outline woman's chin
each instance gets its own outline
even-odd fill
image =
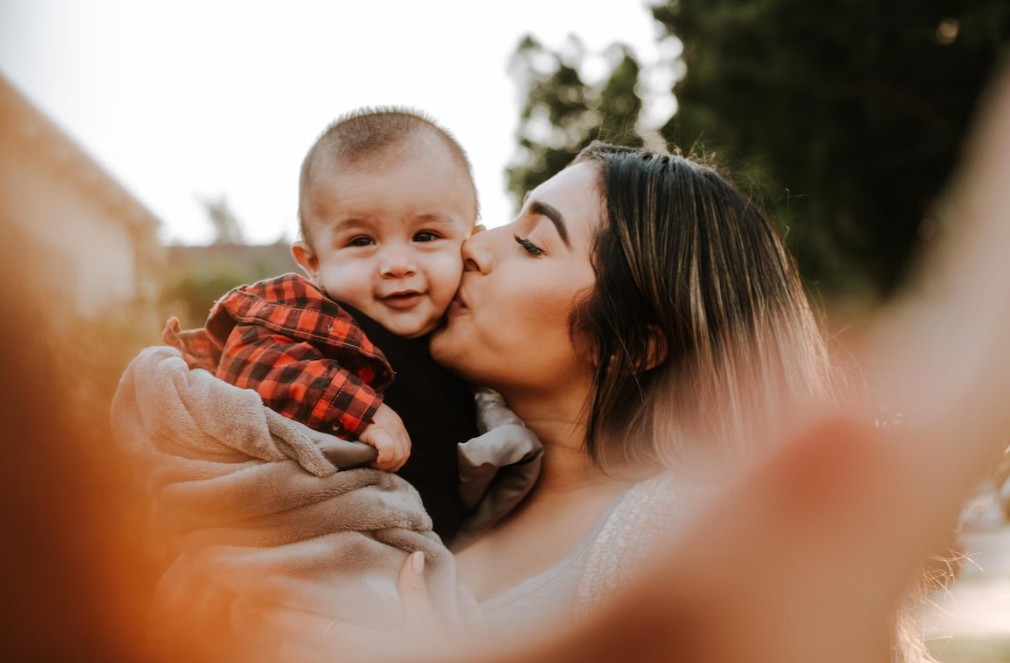
[[[460,344],[458,325],[451,317],[432,333],[429,347],[432,358],[438,363],[450,368],[455,368],[455,360],[460,353],[458,351]]]
[[[475,338],[474,329],[460,317],[450,318],[432,334],[429,346],[430,353],[435,362],[450,370],[465,380],[474,383],[482,383],[480,378],[484,371],[480,369],[483,363],[474,361],[486,358],[487,349]]]

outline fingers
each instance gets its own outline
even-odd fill
[[[373,466],[379,469],[394,472],[401,468],[409,457],[410,447],[409,438],[395,436],[389,432],[381,429],[377,429],[370,435],[368,440],[362,439],[376,448],[377,456]]]
[[[428,591],[424,576],[425,560],[423,551],[416,551],[407,557],[399,572],[397,584],[403,612],[403,627],[405,631],[428,635],[441,632],[442,628],[436,616]]]
[[[378,454],[373,466],[388,471],[396,471],[401,468],[409,457],[411,445],[409,436],[399,416],[390,408],[386,404],[381,404],[373,415],[372,421],[362,432],[359,436],[359,440],[371,445],[377,450]]]
[[[373,465],[378,468],[392,471],[392,464],[394,452],[394,443],[385,432],[381,430],[377,430],[371,438],[371,442],[375,447],[377,451],[377,456]]]

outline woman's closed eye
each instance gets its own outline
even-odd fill
[[[515,240],[522,248],[526,253],[532,256],[541,256],[545,251],[533,243],[528,239],[514,235]]]

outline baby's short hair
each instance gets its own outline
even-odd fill
[[[426,134],[437,138],[467,175],[473,192],[475,205],[479,205],[471,164],[465,151],[451,132],[422,111],[404,107],[387,106],[383,107],[364,107],[348,112],[329,125],[310,148],[303,161],[300,174],[298,211],[300,232],[303,239],[309,241],[306,224],[308,196],[313,179],[313,172],[322,158],[339,169],[371,166],[396,156],[392,152],[412,139]]]

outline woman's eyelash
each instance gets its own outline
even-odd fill
[[[542,249],[531,242],[527,239],[514,235],[515,241],[529,254],[533,256],[538,256],[544,253],[543,249]]]

